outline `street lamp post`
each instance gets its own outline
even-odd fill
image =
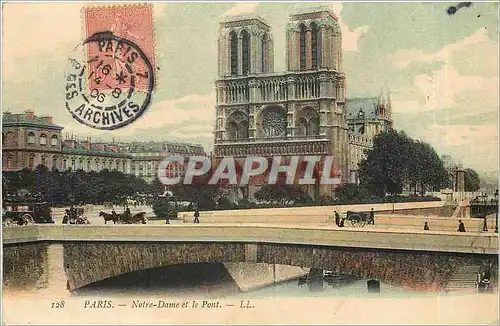
[[[488,231],[487,224],[487,199],[488,197],[485,192],[482,196],[483,200],[483,206],[482,210],[484,215],[483,218],[483,231],[486,232]]]
[[[494,194],[495,200],[497,206],[496,211],[495,228],[495,233],[498,233],[498,212],[499,206],[498,208],[499,201],[498,203],[499,197],[498,189],[496,189]]]

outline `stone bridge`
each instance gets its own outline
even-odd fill
[[[327,269],[356,276],[374,278],[387,283],[420,290],[434,290],[444,288],[452,274],[461,266],[476,265],[488,261],[498,266],[498,237],[494,234],[481,234],[446,232],[409,232],[382,230],[347,230],[329,227],[278,225],[247,225],[237,224],[182,225],[164,226],[137,226],[133,225],[105,226],[56,226],[41,225],[3,229],[4,287],[8,290],[44,289],[54,292],[73,290],[98,281],[130,272],[171,265],[204,262],[248,262],[277,264]]]

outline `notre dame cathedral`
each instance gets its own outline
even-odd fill
[[[347,99],[346,92],[347,79],[342,66],[342,34],[336,17],[331,11],[319,10],[291,15],[286,28],[286,72],[274,72],[274,48],[271,27],[259,16],[235,17],[220,23],[218,43],[218,78],[215,83],[217,95],[214,158],[216,162],[225,156],[233,156],[243,161],[245,157],[253,155],[270,157],[280,155],[286,158],[294,155],[303,156],[307,155],[334,156],[334,173],[345,183],[358,183],[357,167],[364,154],[364,150],[371,148],[374,135],[392,126],[390,95],[383,96]],[[331,195],[334,185],[316,185],[304,186],[310,195]],[[248,188],[250,195],[265,181],[256,177]]]

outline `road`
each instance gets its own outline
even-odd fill
[[[337,228],[334,223],[334,220],[324,216],[320,219],[313,219],[309,216],[299,211],[295,215],[279,218],[269,219],[258,214],[249,215],[244,218],[236,216],[232,218],[226,211],[220,215],[211,215],[205,216],[202,210],[200,218],[201,224],[218,224],[222,223],[239,224],[243,225],[248,224],[287,225],[302,225],[307,227],[328,228]],[[428,221],[431,228],[430,232],[455,232],[458,225],[457,219],[435,217],[417,216],[380,215],[376,214],[376,225],[366,225],[361,229],[366,230],[385,230],[392,231],[403,230],[418,233],[423,231],[423,225],[424,221]],[[92,225],[104,225],[104,219],[98,215],[100,211],[111,213],[111,209],[100,206],[89,206],[85,214]],[[158,220],[150,219],[155,215],[150,206],[140,206],[136,207],[130,207],[132,215],[141,212],[146,212],[146,217],[148,217],[148,225],[165,225],[165,219]],[[483,223],[481,219],[470,219],[464,219],[464,221],[467,231],[471,233],[481,233],[483,229]],[[62,219],[66,208],[52,208],[52,215],[57,225],[62,223]],[[186,215],[185,221],[179,220],[170,220],[171,224],[192,224],[192,217]],[[494,232],[494,219],[488,220],[489,228],[489,232]],[[350,222],[345,222],[345,229],[360,229],[350,225]],[[117,208],[116,213],[123,213],[123,208]],[[107,224],[113,224],[110,220]]]

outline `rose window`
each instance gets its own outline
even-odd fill
[[[262,116],[262,127],[265,138],[266,137],[280,136],[284,134],[287,126],[286,116],[284,110],[277,108],[270,108],[265,111]]]

